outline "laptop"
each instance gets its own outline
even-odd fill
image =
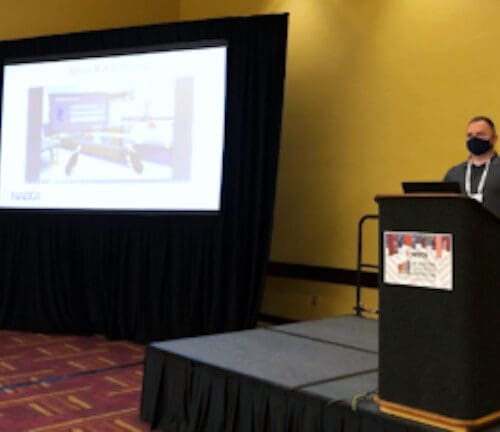
[[[458,182],[403,182],[402,185],[403,191],[406,193],[461,193],[460,186]]]

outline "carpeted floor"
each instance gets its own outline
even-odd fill
[[[142,382],[144,347],[125,341],[108,341],[102,337],[57,336],[6,331],[0,331],[0,431],[5,432],[63,432],[149,431],[148,425],[139,420],[139,411]]]

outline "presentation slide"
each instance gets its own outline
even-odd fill
[[[1,125],[0,170],[0,208],[115,210],[215,211],[220,209],[224,135],[226,80],[226,46],[202,47],[47,61],[11,63],[4,66]]]

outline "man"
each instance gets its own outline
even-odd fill
[[[450,169],[445,176],[444,181],[458,182],[463,193],[478,201],[495,214],[500,217],[500,160],[495,150],[495,145],[498,138],[496,132],[494,123],[490,118],[483,116],[478,116],[471,119],[468,124],[466,132],[466,146],[470,153],[468,160]]]

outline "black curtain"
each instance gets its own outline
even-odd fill
[[[293,389],[281,387],[277,384],[214,366],[159,349],[151,345],[147,347],[140,418],[150,424],[151,429],[172,432],[219,431],[259,432],[436,432],[440,429],[405,420],[397,417],[381,414],[378,405],[369,397],[360,397],[355,410],[346,399],[330,399],[310,393],[305,389]],[[350,384],[338,385],[345,390]],[[352,388],[354,396],[356,390]]]
[[[254,325],[260,304],[270,245],[280,133],[286,51],[287,15],[269,15],[243,18],[232,18],[60,35],[0,43],[0,61],[13,58],[120,49],[152,45],[222,39],[228,42],[226,126],[223,170],[222,211],[217,214],[134,214],[48,211],[38,212],[3,210],[0,214],[0,327],[44,332],[101,333],[110,338],[124,338],[141,342],[247,328]]]

